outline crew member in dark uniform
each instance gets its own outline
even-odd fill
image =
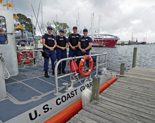
[[[81,52],[80,51],[80,56],[87,55],[89,55],[89,51],[91,50],[92,44],[92,37],[91,39],[88,35],[88,31],[89,30],[85,29],[83,31],[84,36],[81,37],[79,41],[78,46]],[[86,61],[88,66],[89,66],[89,60]]]
[[[52,34],[52,30],[53,30],[51,26],[48,26],[47,28],[48,34],[44,34],[42,37],[43,49],[45,51],[46,55],[50,56],[48,57],[44,57],[44,63],[45,77],[49,78],[48,71],[49,57],[51,58],[52,68],[53,72],[52,70],[52,74],[54,74],[54,71],[56,59],[56,54],[54,48],[55,48],[57,44],[55,38]]]
[[[8,42],[7,41],[7,37],[4,33],[4,32],[3,28],[0,28],[0,44],[7,44]]]
[[[69,35],[68,39],[69,49],[69,57],[79,56],[80,51],[78,47],[78,42],[81,37],[81,35],[77,33],[77,27],[74,26],[73,29],[73,33]]]
[[[68,47],[68,42],[65,36],[63,36],[64,34],[64,30],[60,30],[59,33],[60,35],[56,37],[57,45],[56,53],[57,57],[57,59],[58,61],[63,58],[67,58],[67,52],[66,48]],[[61,62],[58,67],[59,71],[58,70],[58,74],[61,74],[61,70],[62,68],[62,73],[66,74],[64,73],[66,73],[65,70],[66,65],[66,61],[63,61],[61,65]]]

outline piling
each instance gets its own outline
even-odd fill
[[[135,67],[136,67],[136,63],[137,51],[137,47],[134,47],[133,56],[132,68]]]
[[[125,67],[125,63],[121,63],[120,70],[120,75],[124,75]]]
[[[98,101],[99,99],[99,93],[100,81],[100,77],[99,76],[95,76],[93,79],[92,85],[93,83],[92,90],[92,101]]]

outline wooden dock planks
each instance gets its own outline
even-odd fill
[[[146,68],[135,67],[125,74],[125,76],[120,78],[112,85],[103,92],[100,95],[99,100],[96,104],[92,102],[85,107],[72,118],[68,121],[68,123],[72,123],[77,122],[82,123],[80,122],[91,123],[96,123],[94,122],[101,123],[155,123],[155,70]]]

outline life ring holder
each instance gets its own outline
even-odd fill
[[[33,53],[31,51],[29,54],[29,50],[28,52],[20,52],[18,57],[18,61],[19,63],[28,64],[32,62],[33,58]],[[26,59],[25,61],[22,57],[22,53],[23,54],[26,53]],[[30,58],[29,56],[30,53]]]
[[[91,74],[92,69],[94,68],[93,65],[93,60],[91,56],[87,55],[83,56],[84,57],[80,60],[79,67],[79,74],[83,77],[85,77]],[[85,73],[83,72],[83,68],[85,64],[84,62],[87,60],[91,61],[90,62],[90,65],[89,70]]]

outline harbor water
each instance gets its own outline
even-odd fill
[[[137,59],[136,66],[140,67],[151,68],[155,69],[155,44],[150,44],[146,45],[123,45],[125,46],[120,45],[116,45],[115,48],[99,47],[93,47],[93,49],[92,50],[96,52],[107,52],[108,56],[108,70],[119,74],[120,70],[120,67],[121,63],[125,63],[125,70],[126,72],[130,70],[132,68],[133,52],[134,47],[137,47]]]
[[[141,67],[150,68],[154,68],[155,70],[155,44],[151,44],[153,45],[126,45],[122,46],[120,45],[116,45],[115,48],[101,47],[94,47],[93,46],[92,51],[99,53],[103,53],[107,52],[107,69],[112,72],[119,74],[120,70],[120,67],[121,63],[125,63],[125,70],[126,72],[130,70],[132,68],[133,52],[134,47],[137,47],[137,59],[136,66]],[[37,52],[36,57],[36,63],[42,65],[43,67],[43,62],[44,60],[41,54],[41,52]],[[33,66],[33,62],[31,63],[25,66]],[[18,66],[21,67],[23,67],[23,64],[22,64]]]

